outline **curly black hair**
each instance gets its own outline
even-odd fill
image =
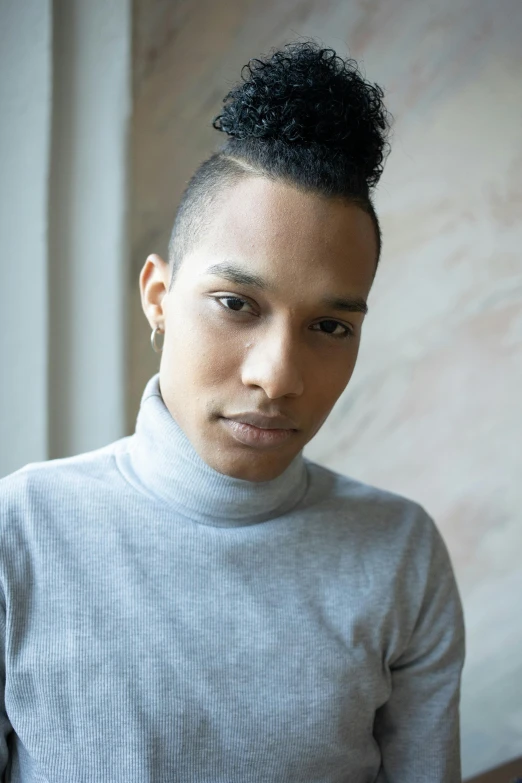
[[[337,157],[348,158],[371,187],[376,185],[382,173],[388,123],[388,114],[382,102],[383,92],[379,86],[366,83],[360,75],[356,61],[351,58],[345,61],[331,49],[322,49],[310,42],[300,44],[287,44],[284,50],[275,52],[268,60],[254,59],[243,67],[241,75],[244,83],[238,85],[225,96],[223,112],[214,119],[213,127],[241,141],[261,139],[268,144],[278,140],[289,145],[299,145],[316,151],[321,145]]]
[[[169,256],[175,269],[203,226],[202,214],[214,201],[225,186],[241,177],[256,175],[287,182],[300,189],[333,198],[342,198],[359,206],[371,216],[376,232],[379,260],[381,248],[381,231],[371,198],[371,191],[379,181],[389,146],[387,139],[392,117],[383,104],[383,89],[364,80],[354,59],[344,60],[331,49],[323,48],[313,41],[288,43],[265,58],[253,58],[241,71],[242,80],[223,99],[224,109],[212,122],[214,128],[227,134],[227,140],[220,150],[202,163],[191,179],[180,202],[169,246]]]

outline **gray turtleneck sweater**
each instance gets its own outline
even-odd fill
[[[278,479],[258,484],[225,476],[204,464],[164,405],[156,375],[145,389],[135,434],[97,451],[72,458],[30,465],[0,482],[0,773],[10,783],[391,783],[457,783],[460,779],[459,694],[465,647],[462,607],[447,549],[432,519],[415,503],[332,472],[299,455]]]

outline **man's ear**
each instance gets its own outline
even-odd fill
[[[142,308],[145,315],[152,329],[158,327],[164,331],[164,315],[162,303],[164,297],[168,291],[170,276],[170,269],[168,264],[157,254],[152,254],[148,256],[140,274],[139,280]]]

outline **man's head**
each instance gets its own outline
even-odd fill
[[[202,459],[221,473],[252,481],[266,481],[278,477],[320,428],[351,377],[356,362],[367,299],[379,260],[381,238],[378,221],[369,197],[369,183],[377,181],[383,156],[385,115],[376,86],[367,85],[340,59],[309,44],[298,44],[274,55],[271,61],[250,66],[251,80],[227,96],[228,104],[217,126],[232,137],[224,148],[198,169],[185,193],[177,213],[167,263],[156,255],[149,256],[140,276],[143,309],[151,327],[157,326],[165,333],[160,369],[160,386],[165,404]],[[351,100],[351,108],[342,105],[342,97]],[[256,96],[262,96],[263,106],[256,105]]]

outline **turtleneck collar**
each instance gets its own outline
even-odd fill
[[[202,460],[181,428],[167,409],[162,398],[157,374],[148,382],[143,395],[137,421],[135,434],[129,439],[129,467],[137,480],[147,492],[178,509],[185,516],[202,523],[222,527],[236,527],[267,521],[290,511],[304,497],[308,483],[306,462],[301,451],[281,475],[271,481],[255,482],[235,478],[219,473]]]

